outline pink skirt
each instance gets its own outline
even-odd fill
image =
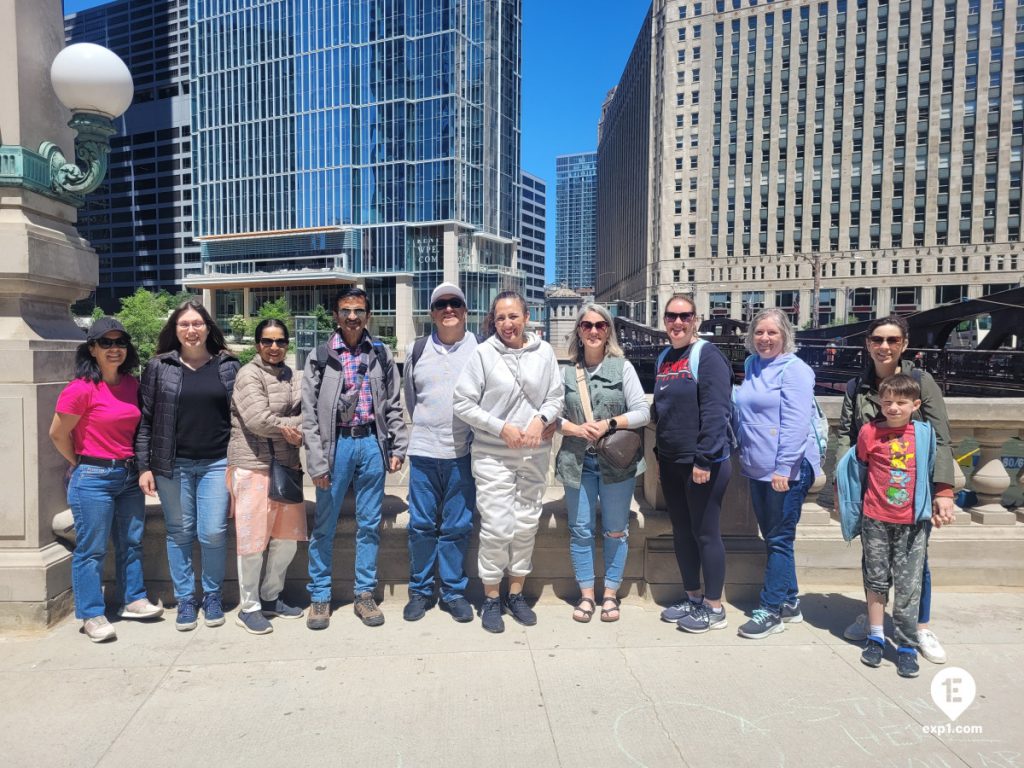
[[[238,556],[265,552],[270,538],[287,540],[304,541],[308,539],[305,502],[293,504],[271,501],[268,496],[269,473],[265,470],[251,470],[229,466],[226,475],[227,486],[232,500],[231,513],[235,520]]]

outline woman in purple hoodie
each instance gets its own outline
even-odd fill
[[[760,311],[750,324],[745,341],[746,348],[753,353],[745,365],[745,377],[734,398],[741,471],[749,480],[751,501],[765,544],[767,556],[760,606],[739,630],[740,636],[758,639],[784,630],[784,622],[801,622],[794,556],[794,540],[803,502],[817,474],[821,473],[819,449],[811,424],[814,405],[815,376],[811,368],[794,354],[795,345],[793,327],[782,311],[773,308]]]

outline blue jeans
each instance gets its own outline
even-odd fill
[[[142,562],[142,542],[145,518],[144,497],[138,485],[138,472],[120,468],[79,465],[73,471],[68,489],[67,498],[75,523],[76,543],[72,558],[72,578],[76,618],[84,620],[104,615],[104,600],[101,588],[103,563],[105,558],[108,538],[113,534],[116,574],[121,606],[148,597],[144,584]]]
[[[446,601],[463,596],[468,582],[463,566],[472,526],[472,515],[475,504],[475,485],[471,468],[471,455],[455,459],[436,459],[419,456],[409,456],[409,492],[408,497],[410,516],[408,535],[410,562],[409,592],[429,597],[433,596],[435,564],[442,584],[441,598]]]
[[[176,600],[195,599],[195,577],[192,562],[193,546],[198,537],[202,559],[201,585],[204,594],[220,593],[225,573],[227,517],[229,498],[225,480],[227,457],[218,459],[176,459],[171,479],[158,475],[155,479],[165,518],[168,562]]]
[[[565,499],[569,522],[571,559],[580,588],[593,588],[595,580],[594,562],[596,515],[597,502],[600,497],[602,527],[603,531],[604,585],[605,590],[617,590],[622,582],[628,550],[628,521],[631,501],[635,485],[635,478],[609,484],[602,480],[596,456],[586,455],[583,464],[580,488],[565,487]],[[623,533],[619,537],[608,535],[612,533]]]
[[[315,519],[308,546],[308,565],[310,580],[307,589],[313,602],[327,602],[331,601],[333,545],[340,509],[349,485],[354,482],[356,495],[355,594],[375,590],[377,578],[377,559],[380,535],[381,509],[384,492],[385,470],[381,451],[375,435],[364,437],[337,437],[330,487],[325,490],[317,488]]]
[[[805,458],[801,463],[798,479],[790,482],[789,490],[785,492],[773,491],[770,481],[750,480],[751,501],[765,545],[767,557],[764,578],[764,584],[760,597],[760,607],[778,613],[784,601],[794,606],[798,593],[794,554],[794,541],[803,503],[810,487],[814,481],[814,472],[809,462]]]

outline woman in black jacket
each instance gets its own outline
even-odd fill
[[[182,632],[196,628],[198,605],[192,561],[193,544],[198,537],[202,555],[203,615],[207,627],[224,624],[221,592],[226,560],[226,535],[229,500],[225,480],[227,447],[230,435],[230,402],[239,362],[227,352],[223,335],[203,305],[191,299],[180,305],[170,316],[158,338],[157,353],[147,365],[143,374],[140,397],[142,416],[136,441],[140,488],[149,496],[159,494],[165,518],[168,559],[178,610],[175,627]]]
[[[730,452],[730,427],[732,370],[728,361],[716,346],[696,337],[700,322],[691,296],[677,293],[668,301],[663,317],[671,346],[658,358],[651,419],[657,423],[656,442],[661,484],[673,530],[674,550],[688,598],[662,611],[662,620],[675,623],[682,630],[696,634],[728,626],[721,600],[725,576],[725,552],[720,530],[721,504],[731,475]]]

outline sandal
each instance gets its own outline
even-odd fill
[[[620,600],[616,597],[607,596],[602,599],[601,622],[614,622],[619,620],[620,616]],[[604,607],[609,603],[613,603],[613,607],[609,608]]]
[[[593,599],[586,597],[580,597],[574,606],[573,620],[582,623],[589,623],[596,609],[596,604]],[[585,603],[590,605],[589,611],[583,607]],[[577,615],[577,610],[582,615]]]

